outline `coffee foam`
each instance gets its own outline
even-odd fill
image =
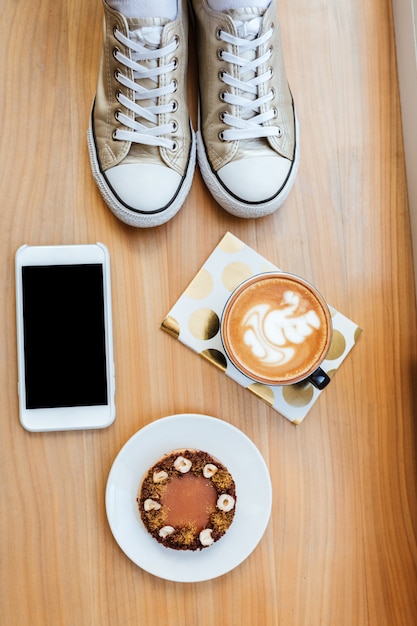
[[[225,348],[232,361],[242,372],[252,379],[267,384],[279,385],[293,383],[307,377],[319,366],[328,350],[331,337],[331,318],[326,304],[314,288],[305,281],[292,275],[280,273],[261,275],[248,280],[233,293],[225,309],[222,322],[222,336]]]

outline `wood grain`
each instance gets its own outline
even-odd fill
[[[181,212],[168,225],[147,231],[133,230],[117,221],[103,203],[90,174],[86,141],[89,112],[94,93],[101,35],[101,2],[28,0],[2,0],[0,30],[3,94],[1,100],[0,309],[1,445],[0,584],[1,623],[10,626],[161,626],[255,625],[270,626],[410,626],[417,623],[416,322],[415,296],[391,5],[390,0],[279,0],[287,69],[301,127],[302,151],[300,171],[292,194],[278,213],[258,221],[235,219],[220,209],[209,195],[197,171],[191,192]],[[217,416],[243,430],[257,445],[269,466],[273,487],[273,513],[266,534],[254,552],[241,566],[220,578],[201,584],[177,584],[153,577],[134,565],[120,550],[109,531],[104,505],[105,484],[112,462],[127,439],[147,423],[172,413],[195,412]],[[333,305],[365,329],[362,338],[301,426],[295,427],[158,328],[161,321],[215,246],[228,229],[282,268],[298,273],[314,282]],[[13,256],[20,244],[90,243],[103,240],[111,252],[117,388],[117,420],[104,431],[31,434],[22,429],[18,420]],[[191,36],[189,97],[196,124],[195,42]]]

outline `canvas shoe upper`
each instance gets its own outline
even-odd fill
[[[192,0],[197,26],[199,61],[200,114],[197,142],[198,160],[203,177],[212,194],[223,208],[238,217],[262,217],[276,210],[286,198],[294,182],[299,162],[298,134],[293,100],[288,85],[284,65],[279,27],[276,12],[276,4],[273,0],[267,9],[255,8],[232,9],[223,12],[212,10],[206,0]]]
[[[186,83],[188,22],[186,0],[179,0],[177,19],[173,21],[162,18],[126,18],[103,0],[104,14],[103,42],[95,100],[93,105],[88,136],[90,159],[93,175],[108,206],[119,219],[134,227],[150,227],[162,224],[174,216],[181,207],[191,187],[195,164],[195,140],[188,113]]]

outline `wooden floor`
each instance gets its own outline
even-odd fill
[[[198,173],[182,211],[168,225],[142,232],[119,223],[105,206],[90,174],[86,141],[89,110],[94,93],[101,35],[102,8],[99,0],[29,1],[1,0],[0,55],[2,61],[0,223],[0,352],[1,408],[0,622],[6,626],[221,626],[392,626],[417,624],[417,415],[416,410],[417,322],[392,18],[390,0],[279,0],[287,69],[301,127],[301,165],[294,189],[279,213],[256,222],[229,217],[211,198]],[[164,416],[187,411],[216,416],[243,430],[261,451],[269,467],[273,489],[273,512],[260,546],[239,567],[221,577],[205,583],[176,584],[150,575],[131,562],[115,543],[106,519],[104,496],[108,472],[120,448],[141,427]],[[302,424],[298,428],[158,328],[166,314],[226,231],[230,231],[282,268],[314,281],[332,304],[365,329],[360,340]],[[22,243],[47,244],[105,242],[111,253],[118,414],[113,426],[102,431],[31,434],[23,430],[18,420],[14,288],[14,253]],[[190,50],[190,97],[194,121],[196,117],[195,43]]]

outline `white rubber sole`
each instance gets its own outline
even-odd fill
[[[175,216],[183,205],[190,190],[192,183],[195,169],[196,157],[196,140],[194,131],[191,128],[192,138],[189,161],[185,176],[177,193],[170,204],[161,211],[150,213],[140,212],[127,206],[116,196],[101,170],[98,160],[93,130],[91,124],[87,132],[87,138],[91,167],[94,179],[104,200],[109,208],[118,219],[128,225],[139,228],[148,228],[158,226],[167,222]]]
[[[224,209],[234,216],[245,218],[255,218],[264,217],[273,213],[285,202],[293,186],[298,171],[300,155],[299,140],[299,130],[297,118],[295,120],[295,151],[294,160],[289,175],[280,191],[277,195],[265,202],[255,203],[244,202],[228,192],[212,169],[208,160],[203,139],[199,129],[197,133],[197,153],[198,163],[203,179],[211,194]]]

